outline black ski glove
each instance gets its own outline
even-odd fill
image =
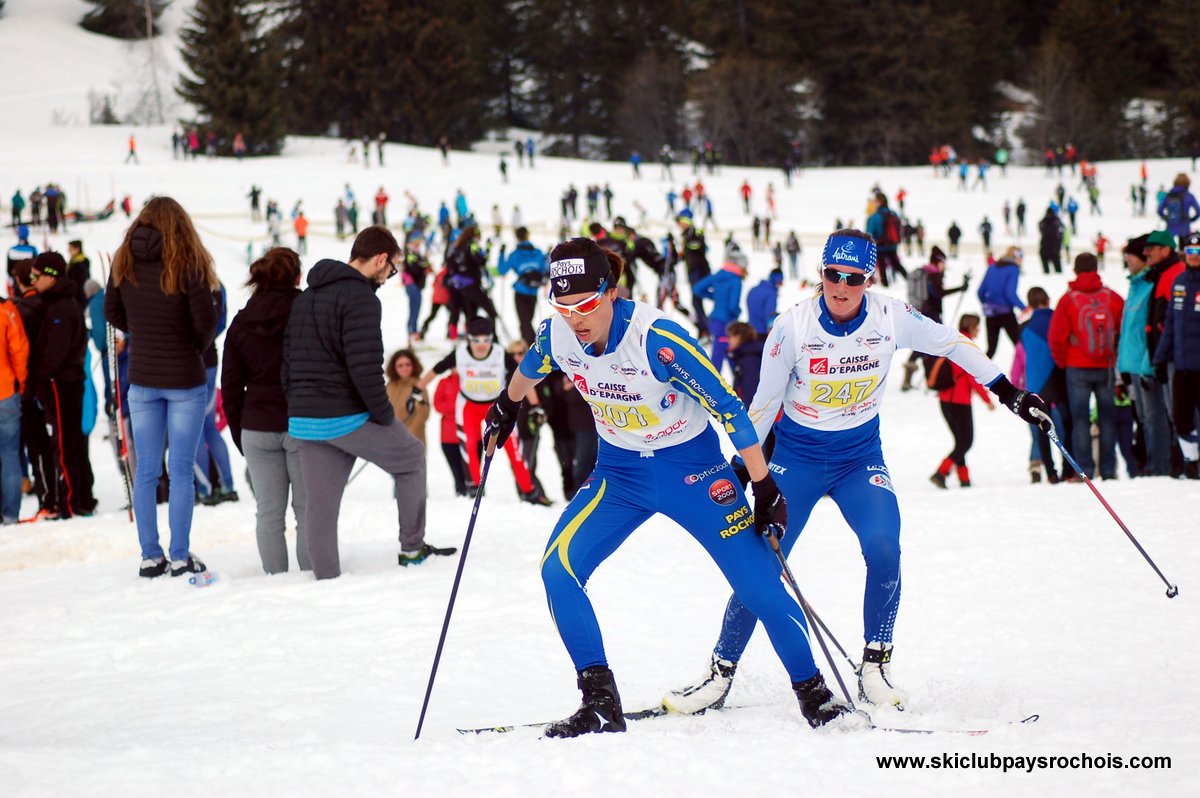
[[[1167,385],[1169,381],[1169,371],[1166,363],[1162,363],[1155,366],[1155,378],[1159,385]]]
[[[779,490],[772,476],[768,473],[764,478],[753,483],[755,530],[759,535],[766,535],[768,527],[772,525],[778,525],[781,538],[786,525],[787,517],[786,502]]]
[[[750,474],[740,456],[734,455],[728,463],[733,471],[735,476],[744,491],[750,482]]]
[[[425,397],[420,388],[414,388],[406,402],[406,412],[410,417],[414,412],[418,403],[425,403]]]
[[[1050,432],[1053,424],[1050,420],[1050,409],[1046,404],[1037,394],[1016,388],[1005,376],[1001,375],[990,387],[991,391],[999,398],[1000,402],[1025,421],[1036,426],[1043,432]],[[1035,416],[1035,411],[1040,414]]]
[[[497,435],[496,448],[502,448],[514,429],[522,403],[511,400],[505,387],[489,409],[486,418],[487,425],[484,436],[486,442],[493,434]]]

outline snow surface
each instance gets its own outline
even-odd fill
[[[1029,434],[1008,412],[977,408],[972,488],[937,491],[926,479],[951,445],[933,396],[899,392],[897,361],[883,417],[883,441],[905,521],[905,599],[896,630],[895,676],[913,698],[907,713],[876,712],[880,724],[935,729],[993,728],[987,736],[814,732],[804,727],[782,669],[761,632],[746,653],[729,703],[745,708],[706,717],[647,720],[622,735],[544,742],[531,732],[465,738],[454,728],[555,719],[577,706],[574,674],[545,608],[537,563],[561,503],[549,441],[543,441],[541,474],[557,507],[521,505],[502,462],[488,485],[422,740],[412,739],[458,558],[397,569],[393,502],[385,474],[370,468],[347,489],[340,527],[343,577],[318,584],[306,573],[262,576],[254,542],[254,508],[232,445],[241,503],[196,509],[192,546],[221,577],[214,586],[197,591],[181,580],[136,578],[138,548],[108,443],[97,430],[91,447],[101,511],[95,518],[0,528],[0,793],[7,795],[609,795],[640,794],[748,796],[788,791],[808,795],[1138,795],[1179,793],[1197,778],[1199,622],[1193,599],[1199,563],[1196,484],[1154,479],[1102,483],[1101,491],[1182,593],[1174,601],[1085,485],[1028,485]],[[84,107],[87,88],[122,75],[130,55],[73,27],[77,0],[11,0],[0,24],[0,64],[19,74],[60,42],[75,80],[41,92],[27,80],[0,85],[0,97],[29,111],[22,124],[0,128],[1,195],[58,180],[76,207],[97,208],[113,197],[171,193],[193,212],[237,309],[243,304],[247,245],[262,246],[265,230],[249,221],[245,193],[256,182],[286,211],[302,198],[313,222],[305,264],[349,253],[332,235],[331,208],[349,180],[364,207],[381,182],[393,197],[391,219],[399,221],[408,189],[430,210],[461,186],[485,223],[492,204],[520,205],[539,245],[553,243],[559,195],[568,183],[610,182],[616,211],[636,220],[635,199],[650,211],[645,231],[661,235],[665,188],[655,164],[635,183],[627,166],[540,158],[534,171],[510,163],[510,186],[500,185],[496,155],[454,152],[447,168],[434,150],[389,145],[386,170],[348,162],[344,142],[293,138],[280,159],[175,162],[166,128],[137,128],[142,164],[123,166],[128,127],[55,127],[49,121],[55,107]],[[729,590],[714,567],[681,530],[659,517],[631,537],[589,583],[627,709],[648,705],[703,670]],[[923,168],[808,170],[787,190],[776,171],[730,168],[705,178],[719,218],[748,247],[750,233],[735,188],[748,177],[759,209],[768,180],[779,194],[776,233],[801,232],[806,273],[836,215],[861,223],[869,187],[909,190],[909,207],[938,243],[953,218],[967,231],[963,258],[951,264],[951,281],[983,267],[975,226],[987,212],[1005,245],[1000,204],[1024,196],[1034,222],[1056,184],[1037,169],[992,170],[990,192],[965,194]],[[791,562],[807,596],[852,655],[858,655],[863,567],[855,539],[831,501],[819,504]],[[876,755],[1013,755],[1172,756],[1170,770],[886,771],[876,765]],[[1104,217],[1081,215],[1077,251],[1101,228],[1114,242],[1155,226],[1130,216],[1124,197],[1138,164],[1101,163]],[[436,448],[429,469],[430,542],[461,546],[472,505],[458,497]],[[78,235],[93,258],[118,246],[127,222],[118,218],[33,242],[59,248]],[[386,350],[404,345],[405,294],[393,284],[382,289]],[[1042,278],[1031,256],[1021,285],[1062,293],[1065,277]],[[1151,162],[1151,190],[1188,166],[1184,160]],[[767,252],[751,253],[751,285],[771,268]],[[429,365],[447,348],[439,334],[421,354]],[[495,292],[514,328],[509,284]],[[1112,254],[1103,279],[1125,290]],[[1005,340],[996,359],[1007,367],[1013,350]],[[1037,712],[1035,725],[1007,725]],[[804,295],[789,282],[785,301]],[[1035,236],[1018,242],[1036,253]]]

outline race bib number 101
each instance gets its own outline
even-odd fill
[[[618,405],[589,400],[593,414],[598,421],[602,424],[624,430],[639,430],[659,424],[659,417],[644,405],[634,406]]]

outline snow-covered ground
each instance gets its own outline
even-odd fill
[[[303,573],[262,576],[255,547],[253,503],[232,445],[241,503],[196,509],[192,546],[221,576],[216,586],[196,591],[181,580],[136,578],[138,550],[107,441],[96,431],[91,444],[101,510],[95,518],[2,528],[0,539],[0,792],[6,795],[328,795],[605,795],[652,792],[677,795],[1135,795],[1181,792],[1197,778],[1200,624],[1193,600],[1199,564],[1196,484],[1159,479],[1102,483],[1104,495],[1182,592],[1174,601],[1085,485],[1028,485],[1029,435],[1009,413],[977,410],[972,489],[936,490],[926,479],[951,445],[934,396],[900,392],[894,379],[883,415],[884,444],[904,516],[905,597],[896,632],[895,676],[913,697],[907,713],[877,712],[880,724],[933,729],[993,728],[987,736],[812,732],[803,725],[783,673],[763,634],[751,643],[729,703],[743,708],[707,717],[648,720],[624,734],[552,743],[529,733],[464,738],[455,728],[546,720],[569,714],[577,704],[574,674],[546,611],[537,565],[561,502],[548,445],[540,469],[557,507],[521,505],[501,462],[484,501],[422,740],[412,739],[457,559],[397,569],[394,512],[386,476],[370,468],[347,489],[340,529],[344,577],[319,584]],[[332,207],[349,182],[365,208],[381,183],[393,197],[391,220],[399,221],[408,189],[431,211],[461,187],[487,227],[493,202],[508,216],[517,204],[541,246],[556,236],[558,199],[567,184],[611,183],[616,211],[636,220],[635,200],[649,211],[645,232],[661,235],[667,187],[652,164],[636,182],[627,166],[540,158],[534,171],[509,163],[511,183],[501,185],[496,156],[455,151],[445,167],[436,151],[390,145],[385,169],[350,162],[339,141],[292,138],[280,159],[173,161],[167,128],[53,126],[54,108],[86,107],[86,91],[120,78],[128,50],[70,27],[85,6],[76,0],[10,0],[0,27],[0,63],[11,76],[55,66],[51,45],[77,41],[53,96],[28,79],[0,86],[0,98],[29,112],[0,130],[3,215],[12,190],[59,181],[75,207],[96,208],[115,197],[171,193],[194,214],[236,308],[243,304],[247,246],[262,247],[266,231],[249,220],[245,194],[255,182],[286,211],[302,199],[313,223],[305,265],[349,252],[332,234]],[[642,706],[701,672],[729,589],[699,548],[672,523],[657,518],[628,540],[589,584],[627,709]],[[962,258],[951,264],[951,280],[984,270],[975,228],[985,212],[997,228],[995,241],[1036,251],[1036,237],[1004,235],[1000,205],[1024,196],[1033,223],[1057,184],[1034,168],[992,173],[989,192],[961,193],[923,168],[809,170],[788,190],[776,171],[731,168],[705,180],[721,224],[749,246],[749,217],[742,213],[736,187],[749,178],[759,213],[768,181],[779,195],[775,233],[800,232],[807,275],[836,216],[862,223],[869,188],[908,189],[908,207],[938,244],[953,219],[967,232]],[[855,538],[832,503],[821,502],[791,560],[807,596],[852,655],[857,654],[863,569]],[[1170,756],[1171,769],[888,771],[877,766],[877,755]],[[1077,251],[1100,230],[1115,242],[1155,226],[1130,215],[1125,197],[1137,163],[1101,163],[1103,218],[1081,215]],[[430,541],[461,546],[470,513],[435,448],[430,465]],[[118,246],[127,222],[117,218],[33,241],[60,249],[79,236],[93,258]],[[392,284],[381,290],[387,351],[404,345],[404,291]],[[1030,256],[1022,284],[1062,294],[1066,277],[1043,278]],[[1151,191],[1189,165],[1184,160],[1149,163]],[[141,165],[122,165],[129,132],[139,136]],[[771,256],[754,252],[749,285],[766,275]],[[1117,257],[1110,255],[1104,280],[1125,291]],[[500,282],[495,295],[514,327],[510,286]],[[427,365],[446,349],[440,331],[422,353]],[[996,359],[1007,367],[1013,350],[1005,340]],[[785,301],[803,296],[789,281]],[[1036,712],[1034,725],[1008,724]]]

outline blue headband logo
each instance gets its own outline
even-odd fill
[[[825,245],[822,257],[822,263],[827,266],[833,266],[840,265],[860,268],[869,276],[876,270],[877,250],[875,243],[867,239],[842,235],[840,236],[830,236]]]
[[[846,243],[842,243],[838,248],[831,256],[831,260],[840,264],[852,263],[859,264],[859,257],[854,252],[852,247]]]

